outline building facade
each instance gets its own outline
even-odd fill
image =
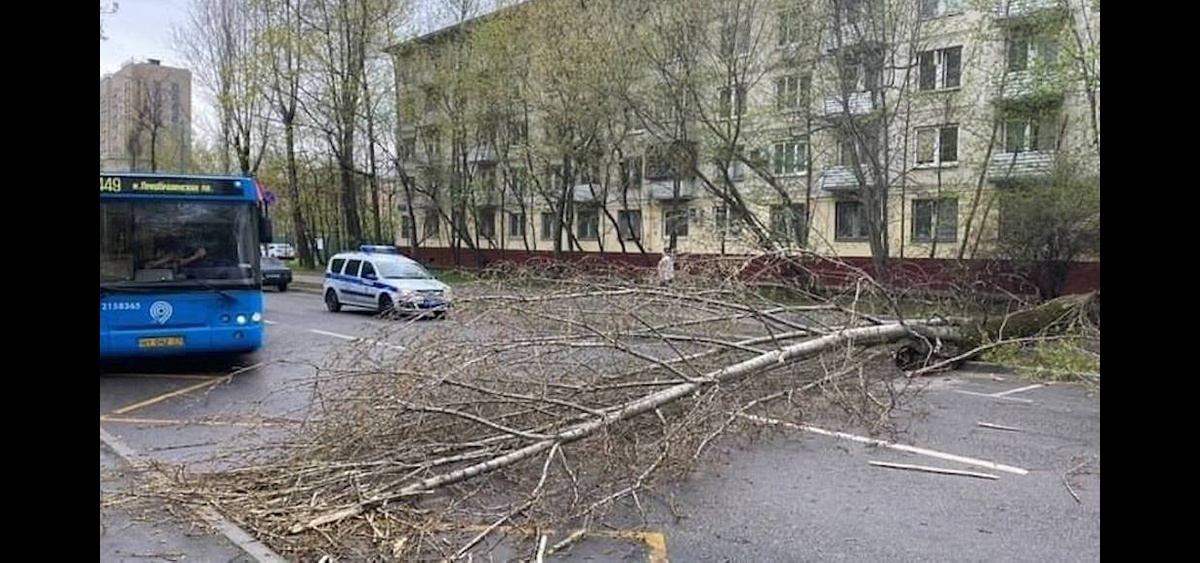
[[[160,61],[152,59],[142,63],[127,63],[118,72],[100,78],[100,170],[143,171],[183,171],[189,168],[191,135],[191,73],[185,69],[163,66]]]
[[[1099,2],[1056,0],[916,0],[890,3],[850,0],[667,0],[649,9],[618,0],[594,13],[557,0],[536,0],[393,47],[404,189],[398,245],[485,252],[586,252],[656,254],[671,246],[682,253],[737,254],[800,248],[838,257],[987,258],[1003,218],[1000,194],[1021,183],[1045,181],[1069,164],[1075,174],[1099,176]],[[621,31],[569,35],[572,29],[606,24]]]

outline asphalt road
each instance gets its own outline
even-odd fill
[[[669,560],[680,561],[1090,561],[1099,560],[1099,395],[1074,385],[1032,387],[1012,376],[962,372],[926,379],[928,386],[912,406],[915,412],[898,441],[935,451],[916,454],[798,429],[778,429],[769,439],[752,444],[722,443],[720,461],[703,463],[691,480],[662,489],[662,498],[672,497],[682,519],[671,514],[662,503],[648,502],[649,520],[630,517],[625,530],[568,551],[560,560],[624,561]],[[363,313],[327,313],[318,294],[293,291],[267,294],[268,344],[258,353],[232,361],[110,366],[100,376],[101,429],[126,448],[150,459],[196,462],[225,454],[268,452],[275,424],[311,415],[311,376],[357,339],[378,340],[381,353],[401,353],[406,340],[439,320],[401,326]],[[122,496],[144,477],[101,441],[101,561],[123,561],[234,560],[249,558],[223,535],[192,524],[188,516],[160,505]],[[995,480],[875,467],[869,461],[896,462],[996,474]],[[820,428],[862,435],[859,429],[816,423]],[[982,462],[993,462],[1026,474],[988,469]],[[937,453],[970,457],[973,463],[948,460]],[[978,426],[981,421],[1020,429],[1015,431]]]

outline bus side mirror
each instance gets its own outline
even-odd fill
[[[273,226],[270,219],[260,214],[259,227],[259,243],[269,243],[273,242]]]

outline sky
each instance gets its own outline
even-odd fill
[[[186,24],[189,3],[194,0],[118,0],[116,13],[103,15],[105,40],[100,41],[100,76],[115,72],[125,63],[133,60],[160,59],[163,65],[188,68],[182,57],[173,47],[171,42],[172,28]],[[193,126],[193,139],[210,136],[216,114],[193,76],[192,90]],[[416,0],[418,19],[414,26],[419,34],[445,25],[443,16],[433,15],[442,0]]]
[[[183,25],[187,15],[187,0],[119,0],[118,12],[103,16],[106,40],[100,41],[100,75],[117,71],[123,63],[131,59],[144,60],[150,58],[160,59],[166,66],[183,66],[181,58],[171,46],[170,38],[172,25]]]

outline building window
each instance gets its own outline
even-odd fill
[[[943,49],[922,52],[918,54],[919,72],[919,89],[925,91],[960,87],[961,82],[961,64],[962,46],[956,46]]]
[[[777,38],[777,45],[782,46],[793,45],[799,43],[803,19],[800,10],[786,10],[779,13],[778,19]]]
[[[717,231],[723,233],[734,236],[740,235],[742,227],[742,214],[735,210],[731,213],[730,208],[725,205],[720,205],[713,208],[714,218],[714,225]]]
[[[958,125],[945,125],[945,126],[921,128],[916,130],[917,148],[916,162],[918,166],[931,166],[952,164],[957,162]]]
[[[1057,137],[1057,111],[1050,109],[1031,113],[1014,115],[1005,119],[1005,152],[1010,153],[1037,151],[1050,151],[1055,150]]]
[[[738,55],[744,55],[750,52],[750,37],[749,20],[740,21],[739,14],[735,13],[733,16],[733,21],[726,23],[722,29],[722,53],[727,57]]]
[[[1007,54],[1007,70],[1011,72],[1023,71],[1028,69],[1032,64],[1050,64],[1057,58],[1057,48],[1053,38],[1026,28],[1015,28],[1008,37]]]
[[[775,84],[776,90],[776,102],[778,111],[794,111],[802,108],[808,95],[810,84],[809,77],[796,75],[777,77]]]
[[[772,205],[769,210],[769,218],[772,237],[778,241],[793,244],[803,245],[805,238],[806,224],[805,206],[801,204],[793,204],[789,205]]]
[[[843,93],[875,91],[879,89],[882,78],[883,60],[883,54],[879,49],[857,50],[849,49],[839,57]]]
[[[562,165],[555,164],[547,166],[548,185],[555,191],[561,191],[563,187],[564,178]]]
[[[577,226],[577,237],[581,240],[599,240],[599,213],[597,209],[593,208],[586,208],[579,211],[576,218]]]
[[[912,237],[914,241],[923,242],[952,242],[956,240],[956,234],[958,215],[958,208],[957,199],[951,198],[935,199],[914,200],[913,205],[913,214]]]
[[[864,206],[861,202],[853,201],[842,201],[836,202],[835,213],[835,241],[862,241],[867,239],[869,235],[867,224],[867,219]]]
[[[622,167],[625,179],[625,187],[632,189],[637,189],[642,187],[642,175],[643,157],[639,156],[626,158],[622,162]]]
[[[411,228],[410,218],[406,211],[402,210],[402,214],[400,216],[400,238],[403,240],[409,240]]]
[[[725,173],[729,180],[736,182],[741,181],[744,177],[743,157],[745,148],[744,145],[737,145],[731,152],[727,147],[721,149],[724,162],[719,160],[716,164],[718,168],[724,165]]]
[[[437,209],[427,209],[424,214],[423,229],[423,234],[424,238],[434,238],[439,235],[440,217]]]
[[[523,119],[513,119],[508,122],[507,130],[510,144],[520,144],[525,143],[528,139],[528,123]]]
[[[957,14],[962,12],[962,0],[920,0],[920,17],[925,19],[948,15]]]
[[[746,89],[744,85],[722,88],[721,92],[720,107],[720,117],[734,118],[745,113],[746,105]]]
[[[555,228],[555,214],[551,212],[544,212],[540,214],[541,222],[539,235],[541,240],[549,241],[554,239],[556,229]]]
[[[859,128],[855,131],[844,131],[840,132],[839,153],[839,165],[850,167],[854,166],[856,156],[859,166],[866,167],[870,161],[871,157],[878,154],[878,131],[876,127],[867,126]],[[862,136],[861,142],[857,137]]]
[[[805,172],[807,168],[806,142],[792,141],[777,142],[773,146],[773,173],[777,176],[796,174]]]
[[[645,178],[651,180],[668,180],[673,178],[678,174],[681,179],[690,177],[696,162],[697,147],[695,142],[684,143],[665,143],[652,146],[646,157]]]
[[[510,212],[508,215],[508,236],[516,238],[525,236],[525,212]]]
[[[640,240],[642,231],[642,219],[640,210],[620,210],[618,213],[618,225],[619,235],[622,240]]]
[[[664,231],[664,238],[670,237],[673,234],[678,237],[687,237],[689,229],[689,217],[688,210],[684,208],[678,208],[676,209],[669,209],[664,211],[664,219],[663,223]]]

